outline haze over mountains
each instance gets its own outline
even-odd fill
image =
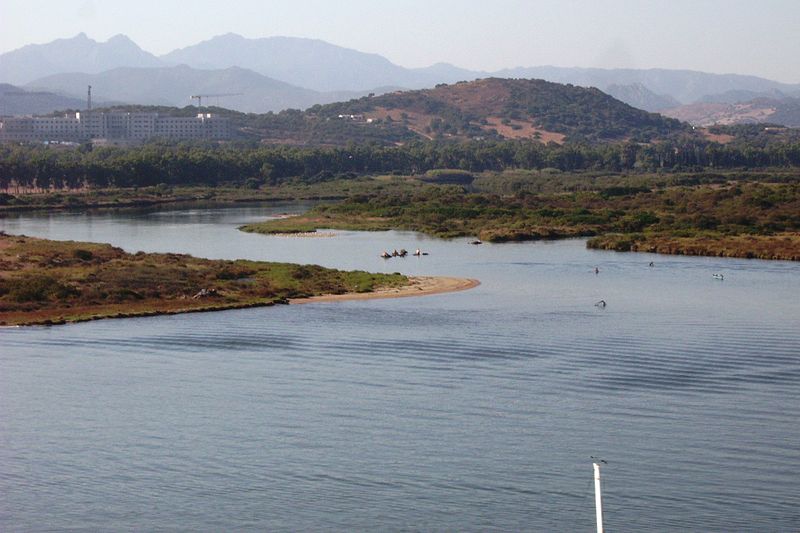
[[[153,67],[162,66],[163,62],[155,56],[143,50],[126,36],[118,35],[105,42],[97,42],[81,33],[72,38],[60,39],[42,45],[34,44],[0,55],[0,81],[16,85],[23,85],[39,78],[58,73],[76,72],[97,73],[122,66],[133,67]]]
[[[0,116],[7,115],[46,114],[58,109],[82,108],[85,104],[85,100],[63,96],[52,92],[38,91],[24,91],[10,84],[0,83]]]
[[[98,96],[101,103],[105,99],[129,103],[183,107],[195,103],[189,97],[196,94],[230,94],[224,97],[206,97],[205,104],[221,105],[228,108],[248,112],[276,111],[287,108],[306,108],[317,103],[327,103],[362,96],[364,92],[338,92],[322,93],[288,84],[239,67],[233,67],[217,70],[194,69],[185,65],[171,67],[143,68],[121,67],[95,74],[74,73],[56,74],[39,79],[29,85],[65,94],[80,94],[86,91],[87,85],[92,85],[94,94]]]
[[[257,39],[247,39],[235,34],[226,34],[167,54],[161,57],[166,65],[184,64],[201,69],[223,69],[236,66],[252,70],[261,74],[299,86],[323,92],[334,91],[361,91],[389,86],[394,86],[412,89],[427,87],[440,83],[484,77],[486,73],[478,73],[443,64],[421,69],[408,69],[394,64],[380,55],[365,53],[333,45],[320,40],[284,37],[273,37]]]
[[[757,99],[781,100],[800,95],[800,84],[787,84],[752,76],[733,74],[714,74],[684,70],[571,68],[547,66],[510,68],[495,72],[473,71],[442,63],[425,68],[407,68],[394,64],[382,56],[341,47],[319,40],[288,37],[247,38],[234,34],[222,35],[158,57],[143,50],[125,36],[119,35],[101,43],[80,34],[70,39],[60,39],[47,44],[31,45],[0,55],[0,81],[34,90],[54,92],[68,97],[84,99],[87,84],[93,84],[96,102],[187,106],[191,94],[243,93],[216,101],[223,107],[250,112],[276,111],[288,108],[300,108],[357,97],[372,92],[379,94],[402,88],[407,89],[429,88],[437,84],[491,77],[544,79],[550,81],[598,88],[633,106],[650,111],[661,111],[699,102],[731,104]]]

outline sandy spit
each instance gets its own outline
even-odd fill
[[[350,293],[335,295],[324,295],[307,298],[290,299],[289,304],[300,304],[316,302],[394,298],[421,296],[467,290],[478,286],[480,283],[477,279],[434,276],[409,276],[410,283],[404,287],[383,289],[368,293]]]

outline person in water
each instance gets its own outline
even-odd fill
[[[594,269],[596,275],[599,274],[599,268],[597,267],[595,267],[595,271]]]

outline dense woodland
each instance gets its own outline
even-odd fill
[[[449,143],[417,142],[402,146],[354,145],[343,148],[318,148],[282,146],[249,148],[234,145],[152,144],[130,148],[82,146],[78,148],[58,146],[0,146],[0,189],[9,191],[121,187],[143,187],[164,184],[170,186],[196,185],[209,186],[231,185],[254,188],[296,181],[311,183],[364,174],[416,175],[435,169],[456,169],[470,172],[505,171],[517,169],[562,171],[635,172],[719,171],[729,169],[779,168],[800,167],[800,142],[749,146],[726,145],[694,140],[647,145],[634,143],[603,145],[545,145],[530,141],[521,141]]]

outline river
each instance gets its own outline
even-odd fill
[[[470,246],[467,239],[441,240],[406,232],[339,232],[329,238],[287,238],[241,233],[236,226],[280,213],[303,210],[302,204],[90,213],[19,214],[0,219],[0,230],[50,238],[110,242],[129,251],[185,252],[204,257],[289,261],[350,269],[478,278],[482,285],[470,291],[417,298],[337,302],[0,330],[0,530],[395,531],[588,531],[595,527],[591,455],[607,460],[602,470],[607,529],[622,531],[790,531],[800,527],[800,263],[587,251],[584,240]],[[380,250],[399,248],[427,250],[429,256],[382,260]]]

